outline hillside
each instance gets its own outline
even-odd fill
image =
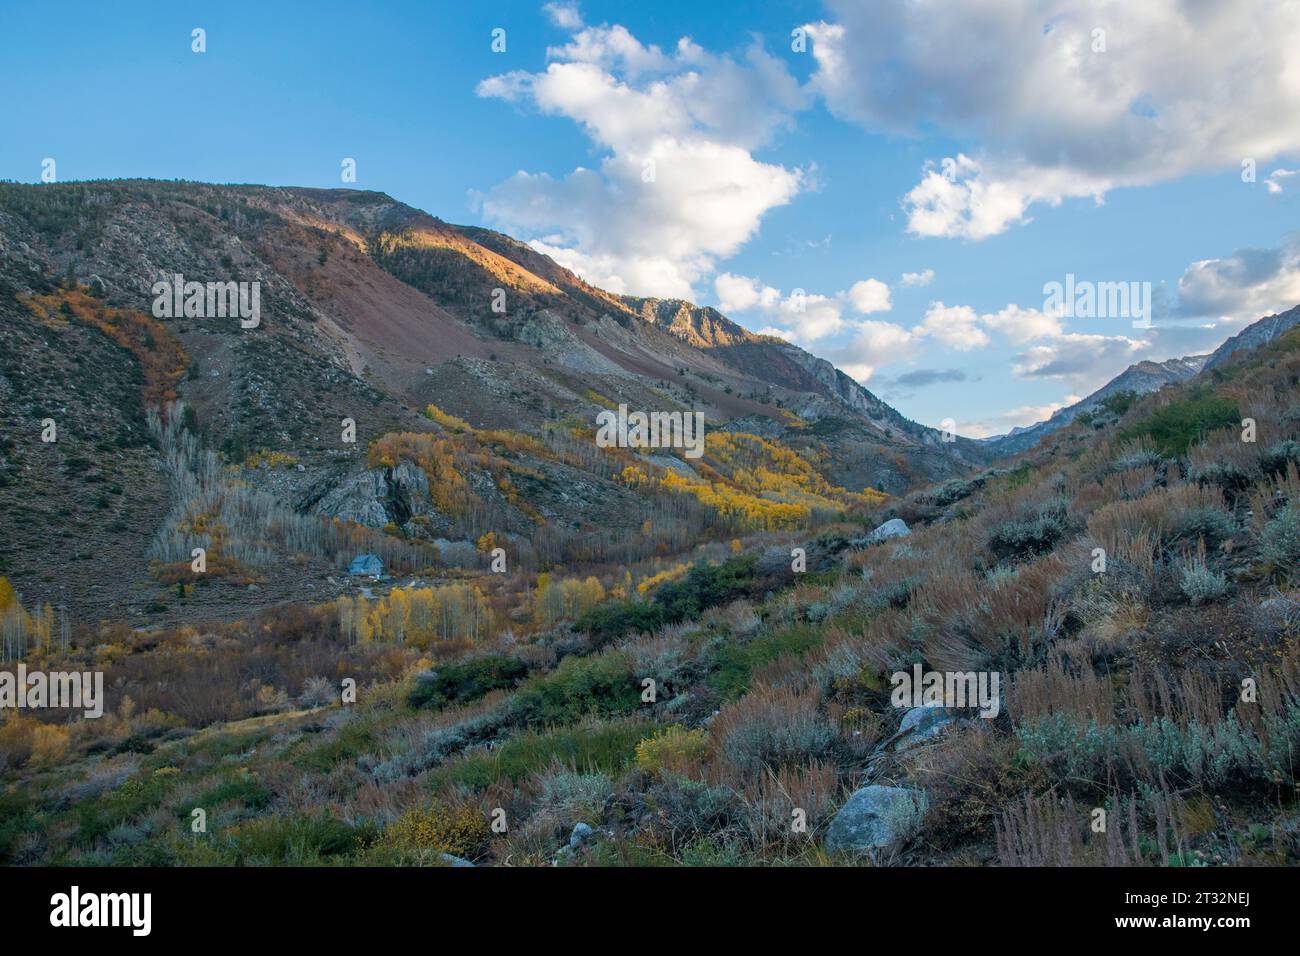
[[[41,186],[0,184],[0,338],[6,363],[0,383],[0,567],[27,603],[67,605],[79,620],[196,620],[336,592],[340,570],[359,549],[380,551],[400,571],[443,577],[474,560],[484,534],[515,542],[521,568],[685,553],[699,542],[844,518],[864,501],[963,473],[985,453],[973,442],[942,443],[935,431],[908,421],[832,366],[787,343],[751,334],[715,311],[683,302],[630,299],[596,289],[522,243],[488,230],[454,226],[374,192],[106,180]],[[596,414],[622,404],[632,409],[703,412],[711,435],[754,434],[760,458],[690,461],[590,448]],[[246,330],[231,316],[154,317],[154,282],[258,283],[261,324]],[[225,554],[195,592],[175,587],[182,557],[204,542]],[[622,473],[630,464],[648,470],[648,480],[628,483]],[[39,441],[44,420],[57,423],[57,442]],[[785,474],[768,480],[749,470],[761,463]],[[355,423],[355,441],[344,440],[345,419]],[[76,540],[70,556],[52,545]],[[374,451],[383,440],[399,454]]]
[[[1208,356],[1188,356],[1162,362],[1144,361],[1130,366],[1102,387],[1078,402],[1054,412],[1049,419],[1029,426],[1014,429],[1007,434],[986,439],[983,444],[996,456],[1013,455],[1033,447],[1045,436],[1067,426],[1086,413],[1095,413],[1110,396],[1126,393],[1141,395],[1156,391],[1170,384],[1185,381],[1201,371]]]
[[[872,864],[1210,866],[1300,863],[1296,760],[1300,726],[1300,332],[1295,329],[1185,381],[1135,399],[1111,419],[1065,426],[1014,463],[891,498],[859,501],[859,519],[702,546],[688,563],[591,565],[581,573],[469,574],[456,581],[329,597],[204,626],[78,628],[62,639],[41,610],[21,607],[0,587],[7,621],[26,620],[28,664],[103,667],[110,711],[100,720],[13,718],[0,727],[0,861],[23,864],[779,865]],[[765,458],[749,475],[803,475],[805,490],[834,502],[839,493],[759,439],[724,432],[708,453],[717,464]],[[894,693],[898,674],[982,674],[980,706],[921,706]],[[183,430],[163,430],[162,443],[184,444]],[[205,811],[205,832],[190,830],[196,809]]]
[[[983,440],[984,447],[994,456],[1013,455],[1034,447],[1043,437],[1064,427],[1084,415],[1094,417],[1100,411],[1104,414],[1105,399],[1125,393],[1140,395],[1159,390],[1169,384],[1185,381],[1203,370],[1212,370],[1226,363],[1232,355],[1243,349],[1255,348],[1269,343],[1300,323],[1300,305],[1284,313],[1263,317],[1225,341],[1211,354],[1170,359],[1163,362],[1144,361],[1130,366],[1105,385],[1078,402],[1054,412],[1049,419]]]

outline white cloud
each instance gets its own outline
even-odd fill
[[[1281,194],[1284,190],[1281,181],[1297,174],[1300,170],[1279,168],[1272,171],[1265,180],[1265,184],[1270,194]]]
[[[725,314],[755,312],[771,324],[762,334],[778,334],[795,342],[810,343],[849,329],[861,327],[861,322],[850,322],[844,318],[844,308],[850,307],[865,315],[891,309],[889,286],[879,280],[869,279],[857,282],[848,290],[829,295],[808,293],[800,288],[786,294],[751,277],[722,273],[714,279],[714,290],[718,300],[718,309]]]
[[[543,10],[555,25],[565,30],[576,30],[580,28],[583,22],[576,3],[568,2],[551,2],[543,5]]]
[[[642,44],[622,26],[583,27],[566,45],[547,51],[551,61],[543,73],[514,72],[487,78],[478,85],[478,95],[536,107],[541,113],[573,119],[604,153],[596,169],[578,167],[561,178],[521,171],[478,198],[483,215],[500,226],[534,235],[534,246],[595,284],[616,292],[694,298],[694,285],[713,272],[716,262],[735,253],[756,234],[765,213],[788,202],[804,187],[803,171],[756,160],[751,154],[808,102],[806,94],[781,61],[753,43],[739,59],[707,52],[685,38],[670,53]],[[551,17],[574,23],[567,13]]]
[[[918,272],[906,272],[901,275],[901,284],[905,287],[923,287],[929,285],[935,276],[935,271],[930,267]]]
[[[1112,188],[1160,183],[1191,173],[1236,170],[1247,157],[1261,163],[1300,151],[1300,61],[1293,55],[1300,38],[1300,4],[1260,0],[1219,3],[1182,0],[1002,0],[916,0],[903,4],[865,4],[852,0],[828,0],[833,22],[808,25],[818,66],[811,83],[837,116],[893,133],[938,132],[978,145],[971,156],[957,156],[926,172],[904,201],[910,232],[981,240],[1028,218],[1034,207],[1077,197],[1101,198]]]
[[[919,335],[933,338],[942,344],[958,351],[967,351],[988,346],[990,338],[979,326],[980,318],[970,306],[947,306],[941,301],[931,302],[922,321],[915,331]]]
[[[750,277],[723,273],[715,277],[714,284],[719,310],[725,314],[744,311],[764,303],[770,308],[779,297],[779,291],[770,287],[760,288],[756,280]]]
[[[1188,266],[1178,281],[1178,302],[1174,317],[1183,320],[1202,320],[1220,324],[1242,324],[1272,313],[1288,309],[1300,302],[1300,237],[1293,237],[1277,249],[1240,249],[1226,257],[1197,261]]]
[[[985,326],[1003,334],[1014,344],[1022,344],[1040,338],[1054,337],[1062,334],[1063,330],[1059,317],[1053,314],[1035,309],[1025,309],[1013,304],[1009,304],[997,313],[982,315],[981,320]]]
[[[873,278],[860,281],[853,284],[848,291],[848,299],[855,309],[862,314],[869,314],[888,311],[892,308],[890,288],[887,284]]]
[[[1103,385],[1117,374],[1143,357],[1150,347],[1150,342],[1119,336],[1108,336],[1095,334],[1065,333],[1051,340],[1049,344],[1034,346],[1016,356],[1012,369],[1017,375],[1027,378],[1042,378],[1066,381],[1087,393]]]

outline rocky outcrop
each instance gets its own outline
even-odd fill
[[[349,476],[324,494],[311,509],[312,513],[335,517],[374,528],[382,528],[391,522],[401,527],[417,515],[430,513],[428,478],[423,469],[404,461],[393,467],[372,469]]]

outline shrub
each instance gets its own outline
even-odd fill
[[[816,698],[787,688],[760,687],[720,712],[711,722],[710,729],[714,753],[743,775],[755,774],[767,767],[775,768],[787,764],[804,764],[828,753],[836,739],[835,731],[819,717]]]
[[[435,803],[430,806],[409,811],[384,830],[379,839],[379,846],[404,852],[425,850],[451,854],[462,858],[473,859],[483,855],[491,835],[490,819],[479,808],[466,804],[454,809]]]
[[[994,528],[989,539],[989,548],[999,559],[1009,557],[1024,558],[1049,551],[1066,532],[1065,515],[1054,512],[1044,512],[1032,518],[1021,520],[1011,520],[1003,522]]]
[[[327,705],[339,699],[339,696],[331,682],[325,678],[317,676],[308,678],[304,683],[302,692],[299,696],[299,703],[306,707],[318,707]]]
[[[1180,587],[1184,595],[1194,604],[1210,603],[1223,597],[1227,593],[1228,585],[1226,577],[1222,574],[1211,570],[1199,559],[1184,565],[1181,574]]]
[[[600,606],[579,617],[574,624],[575,629],[588,634],[600,644],[628,633],[653,632],[665,624],[663,610],[658,605],[628,600]]]
[[[605,801],[613,793],[613,786],[609,776],[601,771],[585,773],[567,768],[558,763],[538,776],[538,812],[554,812],[569,818],[586,818],[590,821],[598,815]]]
[[[1171,457],[1185,455],[1192,444],[1204,438],[1208,433],[1217,429],[1235,425],[1240,421],[1238,406],[1232,400],[1211,394],[1199,393],[1172,402],[1156,411],[1146,419],[1129,426],[1119,432],[1119,439],[1151,438],[1160,452]]]
[[[1300,505],[1292,501],[1262,528],[1260,544],[1262,558],[1276,569],[1292,578],[1300,574]]]
[[[1104,397],[1098,403],[1114,416],[1121,417],[1135,404],[1139,397],[1138,393],[1130,390],[1124,390]]]
[[[452,704],[461,704],[478,699],[493,690],[514,688],[527,674],[527,666],[516,658],[494,655],[489,655],[471,660],[440,666],[434,672],[421,675],[408,698],[409,706],[439,708]]]
[[[367,840],[373,839],[373,832],[368,828],[354,827],[332,817],[314,816],[310,817],[268,817],[245,821],[232,827],[226,839],[236,865],[317,865],[323,860],[333,857],[345,857],[362,848]]]
[[[1170,518],[1169,524],[1171,533],[1170,541],[1182,539],[1193,541],[1203,539],[1209,544],[1216,544],[1228,538],[1234,533],[1236,526],[1231,515],[1221,507],[1211,503],[1205,503],[1176,508]]]
[[[436,786],[459,784],[479,791],[506,779],[516,783],[557,764],[574,769],[585,774],[599,773],[614,775],[625,769],[633,760],[637,743],[658,728],[658,724],[635,721],[612,723],[594,721],[540,733],[529,731],[508,740],[494,751],[474,753],[457,762],[434,771],[431,782]]]
[[[550,674],[533,677],[522,685],[514,699],[514,713],[528,725],[544,725],[570,723],[585,715],[616,716],[631,713],[640,704],[640,691],[632,673],[630,659],[623,652],[610,652],[591,657],[568,657]]]
[[[667,772],[686,777],[697,766],[707,748],[705,733],[702,729],[688,729],[678,725],[672,725],[641,741],[636,745],[636,764],[644,772],[655,774]]]
[[[728,602],[746,594],[754,578],[757,555],[743,555],[730,558],[718,565],[698,564],[682,579],[662,585],[655,594],[654,601],[662,609],[666,623],[675,623],[684,619],[694,619],[705,609]]]

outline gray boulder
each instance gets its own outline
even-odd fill
[[[439,855],[446,865],[453,867],[473,867],[476,865],[466,859],[444,852]]]
[[[866,544],[877,544],[889,540],[909,536],[911,531],[901,518],[893,518],[878,527],[866,537]]]
[[[920,706],[909,709],[904,716],[899,729],[899,734],[908,733],[895,744],[895,749],[905,749],[942,734],[958,717],[953,711],[940,706]]]
[[[1257,619],[1266,629],[1281,631],[1300,625],[1300,600],[1286,595],[1264,600],[1257,605],[1255,613]]]
[[[919,830],[928,802],[924,792],[916,789],[870,785],[856,791],[833,818],[824,840],[826,849],[831,852],[862,852],[898,847],[910,840]]]
[[[579,822],[574,827],[569,839],[569,847],[575,850],[591,839],[595,834],[594,829],[589,825],[583,822]]]

